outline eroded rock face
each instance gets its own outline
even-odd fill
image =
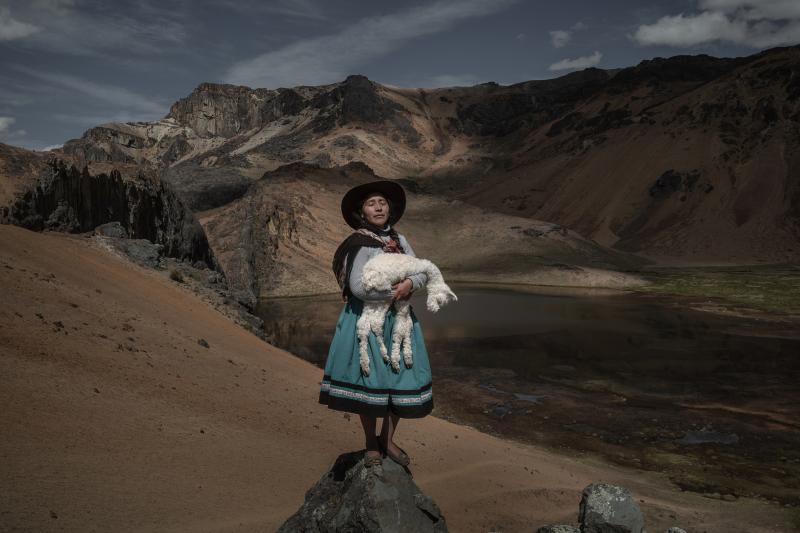
[[[231,137],[241,132],[261,125],[268,110],[281,110],[281,105],[271,105],[274,98],[279,95],[278,91],[263,89],[254,90],[247,87],[224,84],[202,83],[191,94],[172,105],[166,118],[172,118],[180,124],[189,126],[201,137],[214,136]]]
[[[623,487],[601,483],[596,483],[586,487],[583,491],[579,509],[579,520],[582,525],[581,532],[586,533],[644,533],[644,519],[640,509],[628,490]]]
[[[35,186],[29,189],[10,206],[2,209],[2,222],[18,225],[35,231],[48,230],[71,232],[86,232],[106,223],[116,221],[130,238],[145,239],[163,247],[163,255],[201,261],[210,266],[218,268],[202,228],[180,200],[163,182],[140,175],[137,179],[124,179],[116,170],[108,174],[91,175],[85,166],[83,172],[72,166],[68,168],[62,161],[54,161]]]
[[[376,532],[428,532],[443,533],[448,531],[444,517],[434,501],[422,493],[403,468],[389,459],[385,459],[382,466],[366,469],[363,463],[363,451],[341,454],[332,467],[308,492],[301,508],[278,529],[279,533],[330,533],[346,531]]]

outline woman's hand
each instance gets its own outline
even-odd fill
[[[400,282],[396,283],[392,285],[392,293],[393,297],[392,300],[407,300],[410,296],[412,292],[413,286],[412,281],[408,278],[406,278]]]

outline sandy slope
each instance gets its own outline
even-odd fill
[[[306,492],[341,452],[363,447],[359,420],[315,403],[322,370],[266,343],[241,328],[163,274],[133,266],[78,236],[33,233],[13,226],[0,226],[0,465],[0,530],[42,531],[272,531],[298,508]],[[629,487],[642,500],[650,532],[678,523],[690,531],[786,531],[790,527],[782,509],[751,501],[724,502],[678,492],[658,476],[565,458],[525,445],[504,441],[432,416],[401,423],[397,441],[413,456],[417,484],[440,504],[453,532],[530,531],[547,522],[574,522],[581,488],[593,481],[615,482]],[[201,337],[209,343],[208,349],[197,343]]]

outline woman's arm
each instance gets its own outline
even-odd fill
[[[415,291],[419,288],[427,284],[427,274],[422,272],[409,276],[409,278],[412,282],[412,291]],[[411,256],[416,257],[415,253],[408,242],[403,235],[398,235],[400,243],[404,250],[406,254]]]
[[[374,248],[362,246],[358,251],[354,259],[349,281],[349,287],[352,294],[359,299],[363,301],[383,301],[392,300],[393,296],[392,289],[365,291],[362,281],[363,269],[366,262],[376,254],[382,251],[378,248]]]

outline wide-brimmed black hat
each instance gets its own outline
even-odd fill
[[[390,209],[388,223],[393,226],[402,216],[405,210],[406,198],[404,188],[394,181],[382,180],[359,185],[350,189],[344,196],[341,203],[342,214],[347,224],[357,230],[361,225],[360,211],[364,200],[371,194],[378,193],[384,196],[390,203]]]

